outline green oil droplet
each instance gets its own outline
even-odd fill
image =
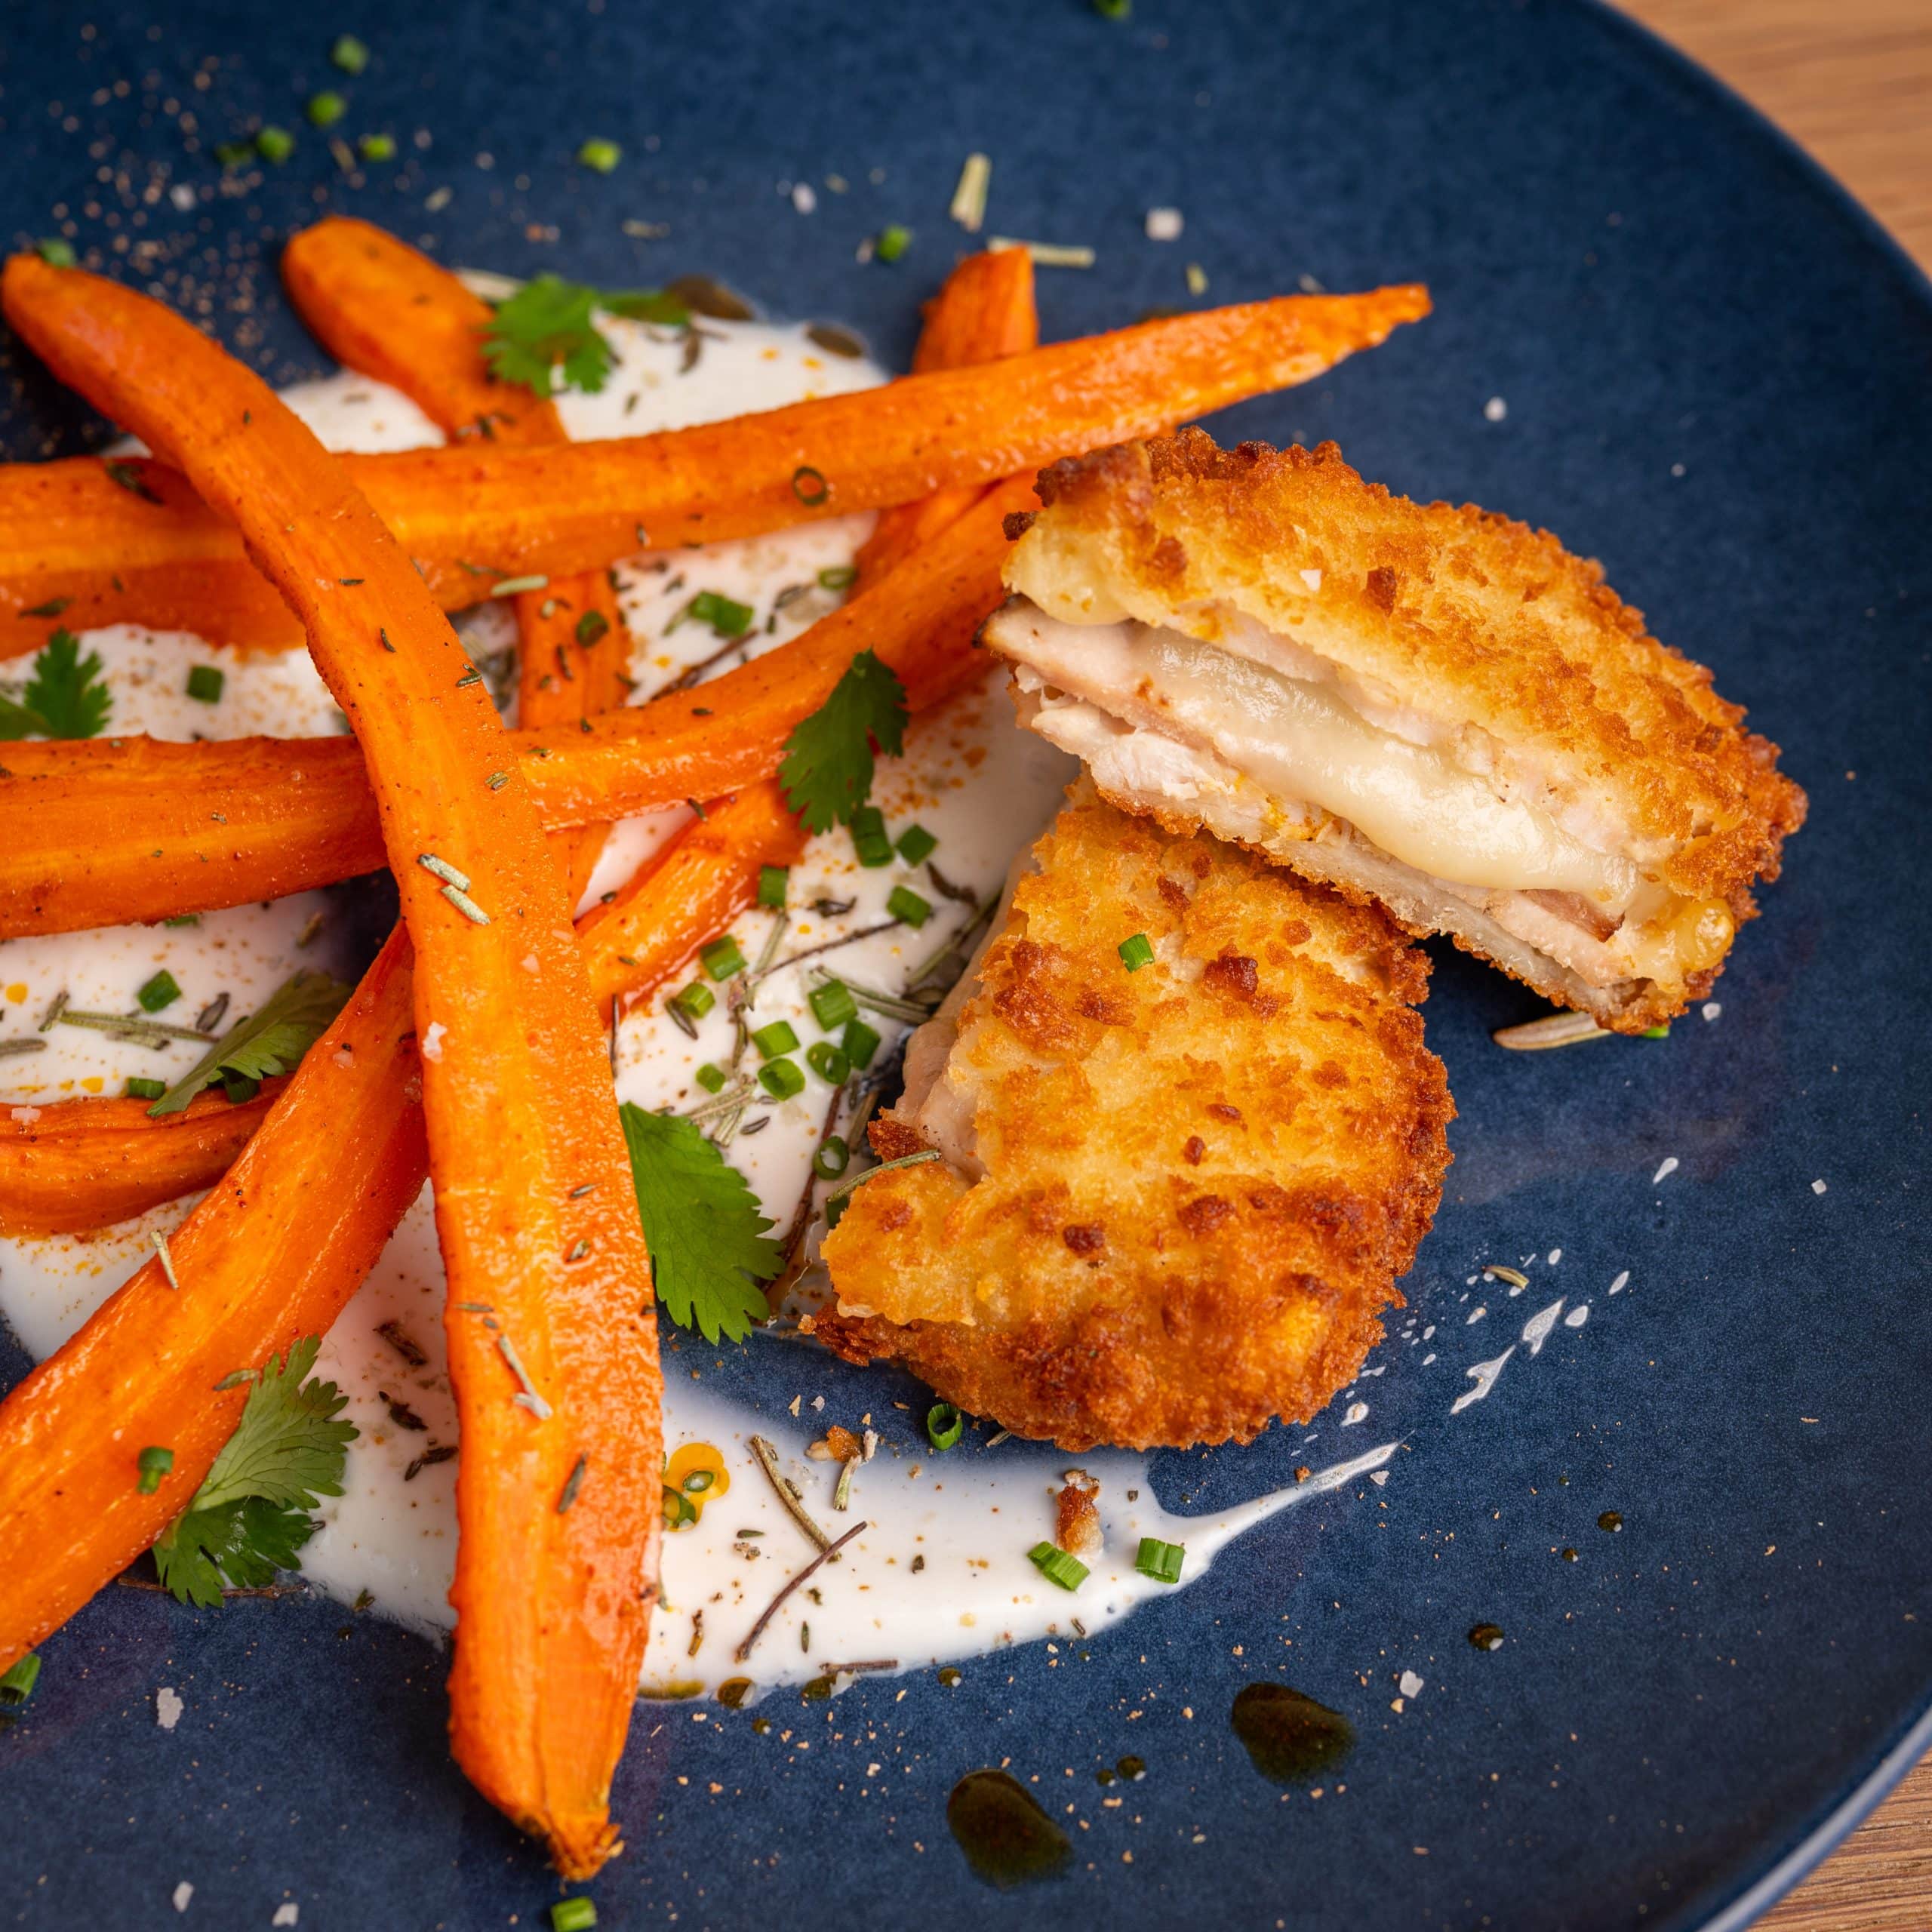
[[[957,1668],[946,1666],[937,1672],[938,1681],[943,1685],[949,1687],[957,1685],[961,1680],[962,1674]]]
[[[1095,1773],[1097,1783],[1103,1787],[1112,1786],[1116,1781],[1116,1774],[1112,1769],[1103,1766]]]
[[[1473,1627],[1468,1634],[1468,1640],[1473,1647],[1485,1651],[1493,1651],[1501,1647],[1506,1636],[1500,1626],[1492,1623],[1481,1623]]]
[[[1260,1774],[1278,1786],[1297,1783],[1315,1777],[1345,1755],[1354,1742],[1353,1727],[1346,1718],[1284,1684],[1265,1681],[1247,1684],[1235,1699],[1229,1721]]]
[[[1145,1777],[1146,1769],[1144,1761],[1138,1756],[1129,1755],[1118,1760],[1115,1768],[1120,1778],[1129,1782],[1139,1782]]]
[[[1566,1546],[1559,1552],[1562,1561],[1573,1563],[1579,1561],[1579,1552],[1573,1547]]]
[[[1598,1527],[1604,1531],[1614,1533],[1620,1531],[1623,1526],[1623,1520],[1620,1512],[1611,1509],[1603,1512],[1597,1519]]]
[[[715,1694],[718,1701],[728,1708],[735,1709],[741,1708],[753,1687],[752,1680],[744,1677],[734,1677],[725,1680],[719,1684]]]
[[[1004,1770],[983,1769],[969,1772],[956,1783],[947,1801],[947,1823],[972,1869],[978,1878],[1001,1889],[1053,1877],[1071,1863],[1072,1847],[1067,1836],[1018,1782]]]

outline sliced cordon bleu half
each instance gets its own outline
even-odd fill
[[[1451,1109],[1444,1070],[1422,1038],[1428,961],[1377,907],[1356,906],[1208,835],[1177,835],[1104,804],[1082,781],[1048,833],[1017,864],[1006,906],[974,965],[907,1048],[904,1097],[871,1130],[875,1151],[915,1163],[875,1172],[856,1189],[822,1249],[835,1300],[812,1323],[819,1339],[850,1360],[897,1359],[960,1407],[1072,1451],[1105,1442],[1144,1448],[1249,1439],[1275,1419],[1313,1416],[1358,1370],[1439,1201]]]
[[[1201,827],[1358,899],[1378,900],[1412,934],[1444,933],[1549,997],[1626,1033],[1663,1022],[1708,989],[1805,811],[1805,795],[1777,768],[1777,747],[1742,728],[1743,709],[1715,694],[1709,672],[1648,635],[1641,617],[1552,536],[1474,507],[1409,502],[1361,478],[1334,448],[1221,450],[1198,430],[1058,463],[1040,477],[1042,509],[1023,524],[1005,573],[1011,598],[984,626],[983,641],[1011,664],[1023,721],[1085,762],[1104,797],[1176,831]]]

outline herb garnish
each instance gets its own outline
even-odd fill
[[[0,696],[0,741],[15,741],[36,735],[51,739],[74,740],[93,738],[104,728],[112,706],[112,694],[100,680],[104,666],[98,654],[91,651],[83,660],[74,635],[63,627],[57,629],[33,661],[32,674],[18,700]]]
[[[780,1246],[767,1232],[774,1224],[758,1213],[757,1201],[742,1175],[726,1164],[716,1146],[687,1118],[651,1113],[628,1102],[620,1108],[639,1211],[651,1259],[656,1294],[672,1320],[685,1328],[697,1327],[708,1342],[743,1340],[768,1311],[758,1284],[775,1277],[783,1263]]]
[[[298,973],[272,995],[257,1014],[241,1018],[188,1073],[174,1083],[148,1110],[150,1117],[160,1118],[182,1111],[204,1087],[220,1082],[228,1088],[232,1100],[239,1091],[245,1099],[260,1079],[291,1071],[335,1017],[349,997],[350,989],[325,974]]]
[[[871,650],[855,656],[822,707],[799,723],[787,739],[779,776],[788,803],[814,832],[823,832],[835,822],[849,822],[868,798],[874,776],[875,751],[894,756],[902,752],[908,710],[905,688],[897,675]]]
[[[484,355],[494,377],[546,398],[560,387],[595,393],[605,386],[614,353],[592,320],[595,311],[676,327],[688,325],[689,310],[672,295],[657,291],[602,291],[546,273],[537,276],[501,304],[484,333]]]
[[[285,1361],[272,1355],[249,1394],[239,1423],[185,1512],[157,1540],[153,1552],[161,1581],[181,1601],[210,1607],[220,1602],[223,1587],[258,1587],[271,1583],[276,1570],[289,1567],[316,1526],[306,1514],[322,1496],[340,1495],[346,1445],[358,1433],[352,1424],[335,1419],[348,1401],[333,1383],[307,1379],[319,1350],[319,1337],[309,1337],[291,1344]]]

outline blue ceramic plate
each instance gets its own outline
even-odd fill
[[[362,214],[463,261],[627,285],[703,270],[789,314],[841,318],[903,366],[924,297],[961,242],[945,209],[966,152],[995,157],[992,229],[1094,247],[1094,269],[1042,275],[1046,332],[1069,336],[1187,301],[1183,264],[1203,264],[1216,300],[1426,278],[1437,314],[1309,389],[1241,411],[1223,432],[1340,443],[1362,471],[1406,493],[1477,500],[1558,530],[1751,712],[1813,798],[1813,816],[1717,990],[1721,1017],[1681,1020],[1668,1041],[1514,1056],[1488,1036],[1534,1007],[1503,977],[1445,955],[1426,1014],[1460,1106],[1447,1196],[1407,1290],[1430,1343],[1385,1346],[1375,1421],[1404,1443],[1385,1487],[1344,1491],[1258,1530],[1195,1586],[1075,1653],[1009,1652],[964,1674],[872,1681],[755,1734],[749,1716],[643,1706],[614,1798],[630,1848],[596,1889],[604,1925],[1091,1924],[1592,1928],[1739,1926],[1844,1832],[1926,1743],[1932,1675],[1932,1492],[1921,1469],[1932,1338],[1923,1302],[1927,915],[1896,861],[1932,814],[1927,601],[1932,595],[1932,307],[1924,283],[1832,185],[1734,100],[1608,12],[1554,0],[1207,5],[1144,0],[1119,24],[1078,0],[980,0],[969,7],[520,5],[129,6],[14,10],[0,56],[9,236],[46,234],[67,211],[86,249],[149,248],[207,289],[213,326],[275,380],[322,366],[276,290],[277,242],[325,207]],[[463,1785],[445,1749],[443,1657],[399,1629],[311,1597],[192,1611],[111,1589],[47,1644],[41,1690],[0,1743],[0,1917],[31,1927],[162,1925],[184,1879],[192,1924],[263,1927],[288,1900],[306,1928],[532,1925],[556,1892],[537,1853]],[[167,189],[217,178],[209,149],[262,117],[296,128],[341,29],[371,45],[353,122],[398,134],[399,159],[347,186],[315,134],[248,192],[176,209]],[[1044,1888],[1001,1893],[977,1879],[947,1830],[947,1795],[964,1772],[1004,1763],[1075,1810],[1072,1864]],[[1357,1740],[1340,1766],[1278,1789],[1229,1728],[1237,1693],[1284,1682],[1346,1715]],[[1248,1450],[1158,1462],[1170,1505],[1204,1509],[1279,1485],[1304,1451],[1279,1432]],[[101,429],[11,350],[0,417],[9,457],[93,447]],[[1516,1353],[1488,1401],[1451,1413],[1466,1376],[1555,1296],[1589,1318]],[[855,245],[888,221],[915,231],[898,266],[859,265]],[[572,165],[584,134],[620,139],[627,158],[608,178]],[[1535,1300],[1471,1275],[1534,1254]],[[775,1396],[767,1349],[733,1371],[747,1400]],[[1185,212],[1178,244],[1144,237],[1153,205]],[[801,216],[781,184],[847,180]],[[1131,1752],[1146,1776],[1104,1791],[1096,1771]],[[173,1733],[154,1721],[161,1682],[187,1700]]]

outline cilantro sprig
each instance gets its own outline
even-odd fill
[[[0,741],[15,741],[36,736],[52,739],[87,739],[98,734],[107,722],[112,698],[103,679],[103,664],[98,654],[91,651],[83,660],[75,635],[63,627],[57,629],[33,661],[31,675],[17,700],[0,694]]]
[[[869,649],[854,658],[822,707],[799,723],[787,739],[778,777],[788,803],[811,831],[822,833],[838,821],[848,823],[869,795],[875,771],[875,751],[894,756],[902,753],[908,710],[905,688],[897,675]]]
[[[783,1263],[782,1245],[766,1232],[776,1224],[763,1217],[749,1184],[693,1122],[674,1115],[654,1114],[626,1102],[620,1109],[657,1298],[681,1327],[700,1328],[707,1342],[744,1340],[768,1310],[759,1284],[777,1276]]]
[[[689,325],[689,310],[677,297],[657,291],[604,291],[546,273],[533,278],[498,306],[494,319],[484,329],[484,355],[493,376],[546,398],[560,387],[598,393],[607,382],[614,358],[610,344],[595,326],[595,315],[601,312],[678,327]]]
[[[335,1017],[349,997],[350,988],[323,974],[300,973],[283,984],[255,1014],[243,1017],[147,1110],[150,1118],[180,1112],[207,1086],[220,1082],[229,1089],[231,1100],[250,1097],[253,1085],[266,1078],[291,1071]]]
[[[309,1379],[319,1349],[319,1337],[312,1336],[292,1343],[285,1359],[272,1355],[251,1388],[239,1423],[184,1513],[156,1541],[152,1550],[161,1581],[179,1600],[208,1607],[220,1604],[224,1587],[258,1588],[291,1566],[316,1527],[307,1514],[324,1496],[341,1495],[347,1444],[359,1433],[352,1423],[336,1420],[348,1400],[334,1383]]]

